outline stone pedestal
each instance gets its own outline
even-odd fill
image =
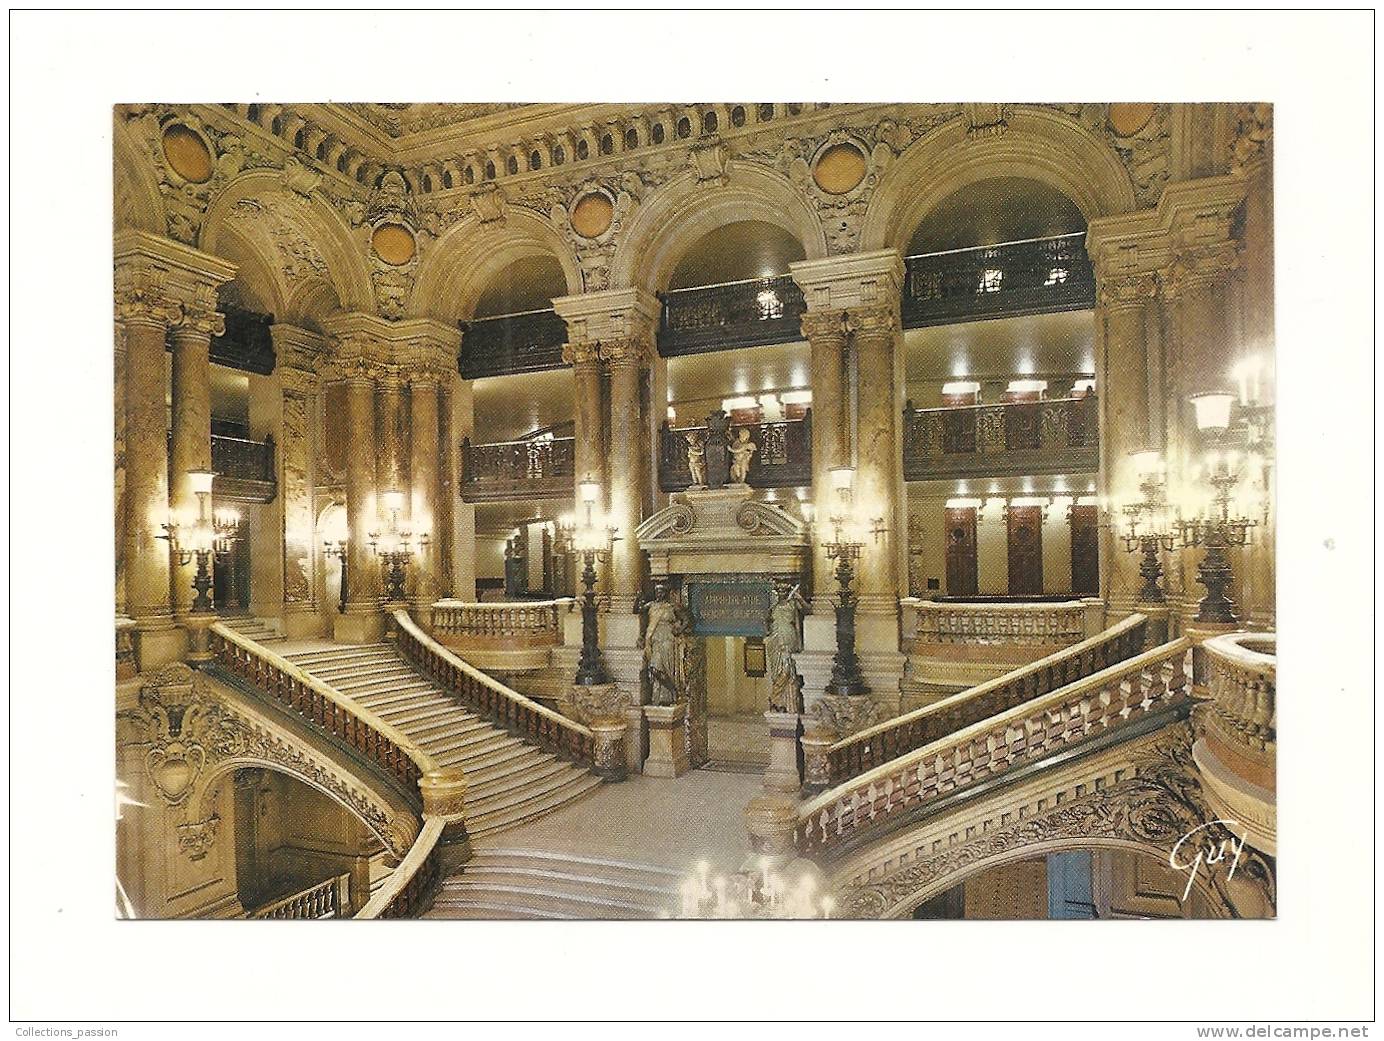
[[[159,667],[182,659],[187,647],[187,637],[182,627],[174,623],[167,615],[137,620],[134,641],[138,672],[151,671]]]
[[[827,752],[836,739],[834,734],[818,725],[809,728],[801,738],[804,766],[803,788],[806,793],[813,794],[824,790],[830,786],[830,775]]]
[[[802,786],[799,743],[801,731],[801,718],[799,714],[770,711],[764,713],[770,735],[769,762],[764,775],[764,787],[771,792],[796,793]]]
[[[211,625],[218,620],[215,614],[200,613],[188,615],[183,619],[187,634],[187,647],[186,660],[191,663],[210,661],[214,657],[209,646]]]
[[[839,740],[872,726],[880,719],[879,707],[870,696],[837,695],[825,694],[815,698],[808,713],[820,725],[820,729],[833,734],[833,740]]]
[[[644,719],[639,705],[634,703],[634,698],[615,682],[592,685],[572,684],[558,700],[558,711],[595,731],[599,722],[606,727],[609,741],[615,743],[615,732],[609,728],[617,721],[623,728],[619,735],[618,750],[623,757],[624,772],[619,779],[641,769],[643,758],[641,741]]]
[[[1171,611],[1168,604],[1137,602],[1134,609],[1139,613],[1145,615],[1148,620],[1146,630],[1145,649],[1153,649],[1169,641],[1171,637],[1170,622]]]
[[[1209,684],[1210,672],[1205,653],[1201,645],[1210,638],[1241,630],[1243,626],[1238,623],[1216,623],[1195,622],[1185,625],[1182,634],[1193,642],[1192,656],[1191,694],[1198,699],[1210,699],[1212,695]]]
[[[643,772],[650,776],[675,778],[688,772],[690,766],[684,726],[687,705],[680,703],[669,706],[645,705],[643,711],[648,727],[649,754],[643,765]]]
[[[607,781],[616,782],[626,779],[628,775],[628,766],[626,754],[626,739],[629,727],[625,719],[621,717],[608,717],[591,721],[589,725],[596,739],[595,762],[594,766],[597,774]]]
[[[765,795],[751,800],[744,811],[746,827],[753,852],[768,862],[767,867],[780,867],[797,856],[792,834],[797,824],[797,807],[794,799],[781,795]]]

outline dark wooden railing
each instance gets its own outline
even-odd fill
[[[979,319],[1094,308],[1095,284],[1092,266],[1084,245],[1084,232],[1055,237],[1014,242],[908,257],[905,261],[905,284],[900,305],[904,328],[931,326]]]
[[[563,365],[562,348],[567,339],[567,326],[552,308],[462,322],[463,338],[459,362],[462,375],[468,379],[558,368]]]
[[[475,444],[466,439],[462,441],[462,498],[471,502],[517,499],[565,497],[573,495],[575,468],[575,438],[565,437]]]
[[[941,477],[1017,474],[1094,472],[1098,465],[1098,421],[1095,395],[1090,394],[1077,398],[922,409],[907,407],[904,414],[904,471],[906,480],[923,480]]]
[[[735,347],[790,342],[802,339],[800,319],[806,308],[802,292],[789,274],[671,291],[664,295],[658,338],[659,352],[667,358]]]
[[[220,623],[215,623],[209,635],[210,648],[218,665],[228,673],[243,680],[260,693],[296,714],[318,729],[339,740],[399,782],[409,797],[417,798],[420,778],[436,767],[421,750],[409,747],[406,739],[387,723],[373,716],[368,709],[347,703],[338,694],[263,647],[258,647]]]
[[[1143,648],[1148,620],[1142,615],[1133,615],[1095,637],[1073,645],[998,678],[845,738],[825,749],[826,767],[809,771],[820,783],[835,785],[894,760],[900,756],[1138,655]]]
[[[220,477],[238,480],[275,482],[274,441],[272,435],[261,441],[232,436],[213,434],[211,438],[212,467]]]
[[[589,766],[595,763],[595,736],[590,729],[529,699],[463,661],[423,632],[402,609],[390,613],[391,630],[401,654],[420,671],[482,716],[528,741],[566,758]]]
[[[751,458],[747,482],[753,488],[799,487],[811,484],[812,452],[811,410],[802,419],[764,422],[753,424],[738,424],[749,430],[751,439],[758,448]],[[688,463],[686,435],[689,431],[703,429],[699,427],[671,427],[665,422],[661,430],[659,456],[659,481],[662,492],[684,491],[692,482]]]

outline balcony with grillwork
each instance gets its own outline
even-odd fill
[[[1094,473],[1098,466],[1098,432],[1095,394],[1082,397],[921,409],[905,408],[903,461],[905,480],[918,481],[937,479],[1052,474]]]
[[[213,433],[211,437],[211,468],[216,474],[213,485],[213,495],[218,502],[252,502],[267,503],[273,501],[277,492],[277,479],[275,465],[275,443],[272,435],[261,441],[245,437]],[[169,453],[171,466],[171,432],[169,438]]]
[[[570,499],[574,491],[575,463],[575,437],[552,437],[474,444],[468,438],[462,442],[462,499],[474,503],[532,499]]]
[[[762,489],[810,486],[812,459],[811,409],[801,419],[735,424],[735,428],[748,429],[757,450],[752,456],[746,483],[751,487]],[[685,491],[692,484],[686,436],[690,431],[704,431],[704,427],[673,427],[665,423],[661,430],[658,467],[660,489],[664,492]]]

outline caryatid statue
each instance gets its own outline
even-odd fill
[[[776,583],[776,601],[770,612],[767,637],[765,641],[768,670],[770,681],[770,707],[775,712],[801,712],[801,681],[793,657],[803,649],[801,620],[806,604],[797,585],[789,587],[784,583]]]
[[[687,627],[685,618],[666,583],[658,583],[654,598],[646,606],[646,619],[644,643],[645,666],[650,682],[652,704],[665,706],[674,704],[685,685],[684,655]]]

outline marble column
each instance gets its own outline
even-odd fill
[[[317,631],[319,606],[315,597],[316,523],[313,492],[314,486],[313,418],[319,381],[317,371],[322,349],[321,339],[309,331],[278,323],[270,328],[277,357],[276,374],[281,388],[281,421],[277,447],[278,495],[282,508],[283,623],[286,634],[293,638],[309,635]]]
[[[202,506],[193,490],[189,470],[211,470],[210,344],[212,336],[224,332],[224,318],[215,311],[214,290],[206,287],[196,301],[186,307],[183,320],[172,332],[172,392],[171,505],[182,524],[189,526],[197,521]],[[173,602],[176,613],[181,616],[190,613],[195,595],[192,584],[196,571],[195,561],[185,566],[174,565],[173,584]],[[204,506],[209,513],[214,506],[209,500]]]
[[[127,534],[125,500],[126,478],[126,420],[125,415],[127,359],[126,336],[124,326],[118,322],[115,326],[114,375],[114,508],[115,611],[118,618],[127,616],[127,604],[125,580],[126,545]]]
[[[1101,554],[1104,564],[1104,593],[1113,621],[1137,609],[1136,598],[1140,584],[1138,555],[1127,552],[1119,536],[1124,527],[1120,504],[1140,498],[1139,479],[1131,459],[1131,452],[1162,448],[1161,431],[1151,430],[1149,404],[1148,327],[1150,306],[1157,293],[1157,279],[1150,273],[1132,273],[1098,278],[1096,320],[1098,330],[1097,387],[1099,412],[1100,482],[1111,504],[1111,524],[1101,527]]]
[[[837,503],[829,475],[832,467],[850,462],[850,448],[847,432],[846,369],[847,329],[844,311],[834,310],[804,313],[801,320],[802,331],[809,343],[812,402],[812,501],[817,525],[823,524]],[[813,546],[813,576],[814,612],[828,613],[834,588],[833,565],[826,555],[818,538]]]
[[[136,655],[140,672],[180,658],[185,647],[182,631],[173,623],[170,600],[170,556],[168,544],[159,537],[169,512],[167,425],[165,402],[166,374],[165,341],[169,325],[181,320],[181,306],[158,286],[137,273],[117,272],[117,315],[123,327],[127,362],[124,383],[125,450],[124,467],[125,543],[123,551],[127,614],[136,621]]]
[[[474,426],[474,397],[472,381],[464,379],[453,370],[445,376],[441,386],[441,409],[443,421],[439,530],[446,532],[442,548],[444,569],[448,584],[447,592],[453,597],[468,602],[476,601],[475,530],[475,506],[461,499],[462,467],[460,447],[463,439],[472,437]]]
[[[397,370],[392,367],[377,378],[376,390],[378,434],[376,443],[377,455],[376,474],[377,490],[382,493],[388,490],[405,490],[403,458],[403,425],[402,380]]]
[[[882,518],[885,530],[876,537],[869,537],[860,557],[858,588],[861,612],[896,615],[898,596],[907,590],[906,567],[907,522],[902,467],[903,348],[898,299],[889,303],[849,311],[847,321],[852,327],[858,384],[857,397],[856,469],[854,498],[858,514],[868,523],[870,518]]]
[[[603,342],[599,351],[609,367],[611,382],[609,440],[609,522],[617,528],[620,537],[612,549],[609,590],[612,613],[630,614],[641,586],[643,554],[633,533],[642,519],[641,508],[644,497],[645,462],[641,452],[640,385],[644,359],[652,348],[637,337]]]
[[[335,620],[337,639],[351,642],[363,642],[373,636],[378,629],[380,582],[378,561],[368,546],[369,533],[377,528],[376,480],[375,382],[365,373],[356,373],[346,379],[347,428],[352,439],[352,450],[347,454],[346,491],[349,523],[347,607],[345,614],[338,614]]]
[[[564,348],[564,359],[573,366],[574,384],[574,430],[575,436],[574,459],[575,474],[574,489],[574,502],[577,508],[581,508],[580,483],[590,478],[600,483],[604,492],[608,492],[605,470],[605,435],[601,403],[601,368],[598,348],[596,343],[568,343]]]
[[[439,378],[437,372],[423,371],[410,376],[409,396],[410,406],[410,516],[415,532],[428,532],[430,539],[427,548],[420,548],[416,558],[417,566],[411,569],[412,597],[415,605],[429,606],[437,597],[439,589],[438,574],[439,547],[433,536],[436,531],[436,507],[438,499],[439,439]]]

